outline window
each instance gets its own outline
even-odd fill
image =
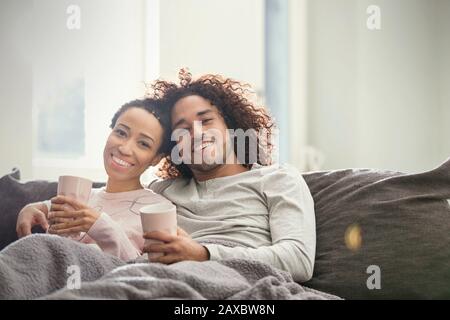
[[[57,179],[58,175],[67,174],[85,176],[97,181],[106,181],[106,175],[103,164],[103,148],[110,130],[109,125],[114,114],[121,105],[144,95],[144,79],[157,77],[159,42],[152,29],[158,20],[158,0],[116,0],[76,1],[80,15],[80,29],[68,28],[66,21],[70,16],[67,3],[60,1],[41,0],[35,8],[36,28],[35,27],[36,51],[33,61],[33,179]]]
[[[36,152],[37,157],[42,158],[61,158],[76,159],[85,156],[85,105],[84,82],[84,78],[73,78],[66,81],[61,81],[57,83],[46,82],[46,94],[36,102],[37,129]]]

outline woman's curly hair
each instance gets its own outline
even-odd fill
[[[176,102],[185,97],[195,95],[200,96],[207,100],[216,107],[223,118],[228,129],[236,130],[241,129],[245,132],[249,129],[253,129],[252,132],[264,132],[265,137],[271,137],[262,139],[260,135],[253,136],[254,142],[258,149],[256,158],[256,162],[262,165],[267,165],[271,164],[271,155],[274,147],[271,138],[275,124],[264,107],[257,104],[255,97],[250,85],[229,78],[225,78],[219,75],[208,74],[201,77],[196,80],[192,80],[192,75],[187,69],[183,68],[179,73],[180,84],[162,80],[157,80],[149,86],[147,95],[157,99],[161,99],[171,113]],[[184,163],[177,165],[172,162],[169,154],[161,164],[158,175],[163,178],[188,177],[192,177],[192,172]],[[245,146],[245,161],[240,162],[249,169],[254,162],[250,164],[249,145],[253,141],[249,141]],[[234,150],[237,155],[237,145],[235,136],[234,146]],[[171,141],[172,147],[175,147],[175,142]]]

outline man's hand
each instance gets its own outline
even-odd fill
[[[76,234],[80,232],[88,232],[100,216],[101,214],[93,209],[86,206],[78,201],[66,196],[58,196],[51,199],[51,210],[48,215],[51,225],[48,232],[52,234],[65,235]]]
[[[182,229],[178,227],[176,237],[165,232],[156,231],[145,233],[143,238],[147,239],[158,240],[165,243],[159,244],[150,244],[144,247],[143,252],[152,253],[163,253],[166,255],[151,259],[151,262],[158,262],[168,264],[186,260],[203,261],[209,260],[209,253],[206,248],[195,241]]]
[[[46,215],[47,213],[47,206],[41,202],[37,202],[39,203],[34,203],[26,205],[20,212],[17,219],[16,228],[16,232],[19,238],[21,238],[31,234],[31,230],[33,226],[37,225],[41,225],[42,228],[46,231],[49,227]]]

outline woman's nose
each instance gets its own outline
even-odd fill
[[[118,148],[119,152],[123,154],[124,155],[131,155],[132,153],[132,149],[130,145],[130,143],[125,143],[121,145]]]

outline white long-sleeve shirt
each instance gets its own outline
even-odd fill
[[[292,166],[262,166],[255,164],[250,171],[230,176],[199,182],[194,179],[178,179],[152,182],[149,188],[167,198],[177,206],[177,214],[178,225],[189,233],[193,239],[199,242],[210,239],[218,239],[234,242],[241,246],[231,247],[215,244],[204,244],[210,253],[210,260],[230,258],[243,258],[261,261],[289,272],[295,281],[304,282],[312,278],[315,256],[316,240],[314,203],[309,189],[300,173]]]

